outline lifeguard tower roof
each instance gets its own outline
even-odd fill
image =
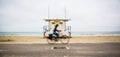
[[[72,19],[43,19],[46,21],[56,21],[54,20],[63,21],[70,21]]]

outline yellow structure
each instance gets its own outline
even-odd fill
[[[44,19],[47,23],[48,21],[48,25],[43,27],[44,33],[44,37],[48,37],[48,35],[53,33],[53,30],[56,24],[58,24],[59,25],[57,29],[62,31],[59,33],[59,35],[60,37],[65,36],[71,37],[71,26],[66,26],[66,22],[70,21],[70,19]]]

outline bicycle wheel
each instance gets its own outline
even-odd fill
[[[67,38],[61,38],[60,40],[62,44],[66,44],[69,43],[70,38],[69,37]]]
[[[47,37],[47,42],[50,44],[55,44],[55,38],[50,39],[48,38]]]

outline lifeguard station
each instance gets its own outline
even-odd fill
[[[71,26],[67,26],[66,22],[70,21],[70,19],[44,19],[47,23],[48,21],[48,25],[44,26],[43,25],[43,29],[44,33],[43,31],[43,37],[46,38],[47,38],[48,43],[55,43],[55,41],[53,40],[50,40],[49,37],[50,34],[53,34],[53,28],[54,30],[54,28],[57,23],[59,25],[57,29],[60,30],[59,34],[59,38],[61,43],[68,43],[71,37]],[[54,37],[52,38],[54,39]],[[55,35],[53,35],[53,36],[54,36]]]

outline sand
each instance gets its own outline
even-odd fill
[[[120,36],[72,36],[72,38],[71,38],[69,43],[112,43],[110,42],[115,43],[120,43]],[[24,44],[23,43],[33,44],[32,43],[34,44],[35,43],[47,43],[46,38],[44,38],[41,36],[0,36],[0,44],[9,44],[20,43]]]

